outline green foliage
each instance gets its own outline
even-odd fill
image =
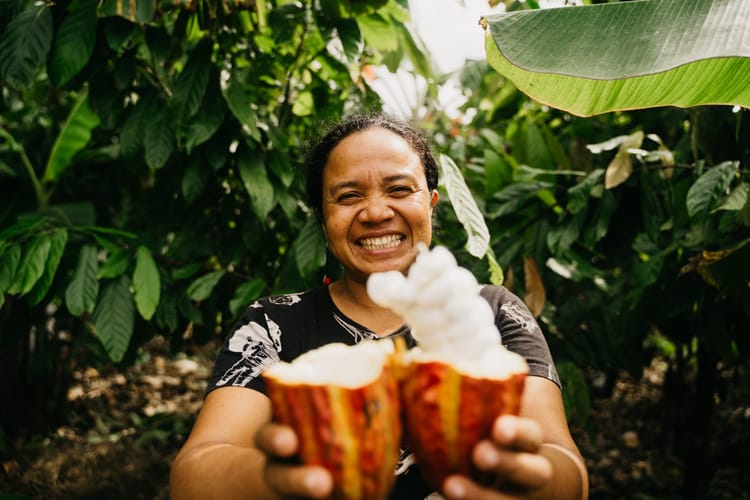
[[[321,283],[326,246],[311,212],[304,202],[304,174],[299,167],[302,147],[319,131],[320,122],[357,110],[378,109],[381,103],[362,75],[368,65],[385,63],[394,68],[407,56],[424,73],[430,69],[409,30],[406,3],[395,0],[372,2],[331,1],[201,2],[156,3],[67,1],[51,4],[20,2],[1,12],[0,63],[2,110],[0,117],[0,321],[15,328],[0,335],[2,358],[16,356],[54,372],[55,342],[33,344],[18,340],[51,319],[60,333],[89,355],[107,354],[100,362],[131,363],[138,348],[155,334],[167,337],[174,349],[217,339],[257,296]],[[46,379],[45,369],[31,372],[8,374],[19,392]],[[45,412],[19,403],[19,414]]]

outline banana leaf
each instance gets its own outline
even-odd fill
[[[485,16],[480,21],[485,30],[485,47],[488,63],[532,99],[579,116],[589,116],[614,111],[665,106],[690,107],[701,105],[736,105],[750,107],[750,2],[744,0],[642,0],[637,1],[518,11]]]

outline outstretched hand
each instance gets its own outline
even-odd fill
[[[331,475],[325,468],[318,466],[304,466],[294,462],[299,446],[296,434],[290,427],[274,423],[268,423],[259,430],[256,439],[257,447],[266,454],[267,460],[264,472],[268,485],[282,497],[325,498],[331,494],[333,487],[333,479]]]
[[[443,487],[443,494],[449,499],[488,499],[525,498],[539,492],[552,480],[553,471],[551,462],[541,454],[543,439],[542,429],[537,422],[531,419],[508,415],[502,415],[495,420],[490,438],[479,442],[474,448],[473,459],[475,466],[496,479],[491,485],[481,485],[464,476],[455,475],[446,478]]]

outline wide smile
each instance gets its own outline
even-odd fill
[[[363,238],[358,240],[357,244],[365,250],[380,250],[394,248],[400,245],[404,238],[404,236],[399,234],[391,234],[389,235],[371,238]]]

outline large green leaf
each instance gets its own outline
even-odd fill
[[[84,245],[80,251],[77,265],[73,272],[73,276],[65,292],[65,300],[68,310],[75,316],[79,316],[85,312],[91,313],[94,309],[99,290],[99,282],[97,278],[98,270],[97,248],[92,245]]]
[[[10,288],[14,281],[14,279],[21,256],[21,247],[17,244],[12,244],[4,247],[2,253],[0,253],[0,308],[4,300],[5,292]]]
[[[150,320],[154,313],[160,300],[161,284],[159,272],[150,250],[146,247],[140,246],[137,251],[135,267],[133,275],[133,283],[135,303],[139,312],[144,319]]]
[[[29,3],[28,8],[20,13],[8,23],[0,39],[0,79],[14,86],[23,87],[30,85],[34,80],[38,68],[43,64],[50,49],[53,33],[53,22],[51,10],[47,3]]]
[[[122,275],[116,280],[106,285],[103,290],[100,300],[95,309],[93,317],[95,332],[112,361],[118,362],[122,360],[129,344],[133,333],[135,310],[132,296],[130,292],[130,280],[126,275]]]
[[[148,165],[153,169],[161,168],[168,160],[172,154],[176,144],[176,139],[172,121],[167,112],[162,108],[151,118],[146,127],[145,134],[143,137],[143,142],[145,150],[145,158]]]
[[[209,297],[220,280],[227,272],[223,270],[213,271],[199,277],[191,283],[187,290],[187,294],[192,300],[199,301],[203,301]]]
[[[550,9],[530,10],[486,16],[481,20],[488,32],[485,41],[486,54],[490,65],[533,99],[580,116],[586,116],[618,110],[672,105],[686,107],[708,104],[729,104],[750,107],[750,45],[746,42],[750,37],[750,11],[745,0],[644,0]]]
[[[261,156],[256,153],[241,154],[238,160],[239,173],[245,188],[249,195],[254,213],[260,221],[265,221],[268,214],[274,206],[274,189],[269,179]]]
[[[54,85],[63,86],[87,64],[94,48],[96,38],[97,16],[96,18],[97,2],[82,0],[72,4],[68,14],[60,26],[56,33],[48,66],[48,74]]]
[[[173,117],[177,123],[181,123],[194,115],[200,106],[207,88],[210,71],[206,71],[211,65],[212,41],[208,38],[204,38],[192,52],[188,61],[176,82],[174,90],[169,102],[170,109]]]
[[[27,298],[31,305],[37,305],[47,294],[57,271],[68,240],[68,231],[63,228],[59,228],[50,233],[50,241],[51,241],[49,253],[45,265],[43,273],[30,291]]]
[[[43,274],[52,242],[50,235],[46,233],[40,233],[29,243],[25,247],[19,264],[16,273],[14,281],[8,290],[9,293],[14,294],[24,295],[29,292]]]
[[[59,134],[48,159],[43,178],[44,181],[55,181],[70,165],[75,154],[87,145],[90,139],[92,130],[99,124],[99,119],[95,112],[89,106],[87,93],[82,91],[70,113]]]
[[[315,218],[310,218],[303,227],[293,245],[293,250],[297,267],[302,276],[308,276],[325,265],[326,257],[326,245],[325,238],[319,224]]]
[[[483,216],[471,192],[468,187],[460,170],[450,157],[441,154],[438,162],[442,181],[457,217],[463,226],[467,234],[466,250],[472,255],[478,258],[483,258],[489,248],[490,234]]]
[[[697,180],[690,188],[687,195],[686,203],[688,214],[692,219],[699,219],[704,216],[711,210],[717,207],[726,196],[727,189],[736,175],[739,166],[739,162],[723,162],[723,163],[709,169],[698,178]]]

